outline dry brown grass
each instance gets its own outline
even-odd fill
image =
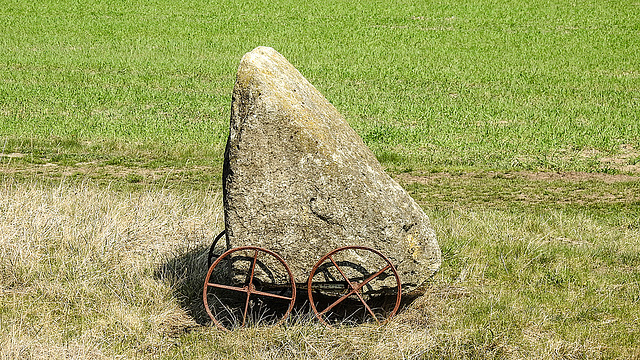
[[[47,358],[51,356],[67,358],[100,358],[103,354],[124,353],[150,348],[162,348],[170,345],[172,338],[165,335],[195,324],[193,320],[176,300],[172,287],[181,274],[158,273],[158,269],[178,252],[205,247],[222,227],[221,199],[218,193],[203,191],[191,194],[178,194],[160,190],[125,194],[84,184],[62,184],[53,187],[36,183],[5,182],[0,185],[0,301],[0,355],[11,358]]]
[[[207,325],[200,298],[209,244],[222,227],[222,208],[219,190],[167,190],[159,188],[129,192],[81,183],[47,184],[43,179],[23,182],[8,179],[0,183],[0,359],[204,358],[247,359],[576,359],[639,358],[634,341],[639,336],[640,290],[638,283],[637,256],[639,232],[634,219],[623,217],[603,220],[587,214],[551,210],[542,212],[456,209],[430,213],[445,257],[443,267],[424,296],[415,300],[387,325],[327,328],[310,319],[304,308],[283,326],[250,328],[224,333]]]

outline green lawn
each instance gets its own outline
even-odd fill
[[[0,11],[0,133],[3,151],[30,154],[24,161],[66,163],[112,160],[116,155],[147,166],[183,166],[190,160],[199,163],[220,163],[228,119],[230,95],[239,58],[258,45],[273,46],[292,62],[339,109],[384,163],[423,169],[469,168],[602,171],[612,167],[594,159],[619,155],[624,144],[639,148],[640,28],[640,7],[632,1],[463,1],[333,2],[327,5],[277,1],[243,3],[221,2],[128,2],[108,4],[55,1],[40,3],[5,1]],[[640,162],[637,151],[627,162]]]
[[[640,40],[640,3],[636,0],[544,0],[334,1],[323,3],[284,1],[113,1],[2,1],[0,12],[0,358],[197,358],[400,359],[640,358]],[[423,207],[431,219],[443,252],[443,264],[424,297],[415,300],[387,325],[327,329],[301,315],[280,328],[251,328],[224,334],[207,325],[200,300],[208,246],[223,225],[220,180],[235,74],[241,55],[260,45],[276,48],[336,106],[388,170]]]

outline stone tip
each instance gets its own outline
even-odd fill
[[[249,66],[249,68],[269,68],[274,69],[283,64],[287,63],[286,59],[277,51],[270,47],[262,46],[258,46],[251,51],[246,53],[242,58],[240,64],[239,69],[243,68],[243,66]]]
[[[251,53],[263,53],[270,54],[277,53],[277,52],[274,48],[265,46],[258,46],[251,51]]]
[[[245,54],[240,62],[250,61],[254,61],[258,58],[269,58],[282,57],[282,55],[274,49],[270,47],[262,46],[258,46],[251,51]]]

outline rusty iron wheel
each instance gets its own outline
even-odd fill
[[[222,330],[229,330],[246,326],[250,323],[254,325],[263,324],[278,324],[284,321],[290,313],[295,303],[296,293],[295,281],[292,272],[282,257],[276,253],[263,248],[251,246],[232,248],[219,256],[209,268],[204,284],[203,299],[205,310],[215,325]],[[257,278],[257,272],[272,279],[278,278],[279,282],[267,282]],[[237,278],[244,278],[239,283]],[[260,302],[259,306],[253,302]]]
[[[308,297],[313,311],[321,323],[330,326],[335,322],[341,322],[345,319],[343,315],[332,319],[330,315],[341,307],[345,307],[347,302],[351,302],[351,311],[357,306],[364,316],[378,324],[383,323],[396,314],[401,302],[401,283],[398,273],[389,259],[380,252],[374,249],[362,246],[347,246],[333,250],[321,258],[312,269],[307,282]],[[365,295],[365,287],[371,287],[370,283],[384,277],[389,285],[394,283],[395,293],[393,305],[387,301],[383,301],[380,307],[371,306],[370,303],[374,297]],[[365,254],[370,253],[369,258],[375,260],[365,264],[355,264],[339,261],[340,253],[345,251],[358,251]],[[329,289],[334,291],[334,296],[328,301],[314,301],[314,292],[320,296]],[[325,277],[324,281],[313,278],[315,277]],[[326,275],[329,271],[333,272],[334,276]],[[336,290],[336,286],[341,284],[342,288]],[[326,274],[322,276],[317,276],[322,272]],[[368,266],[374,268],[364,270]],[[355,267],[359,271],[353,271]]]

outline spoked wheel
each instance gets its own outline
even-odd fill
[[[205,309],[215,325],[224,330],[229,330],[249,325],[270,324],[278,324],[285,320],[294,306],[296,294],[295,282],[290,269],[282,257],[275,253],[266,249],[250,246],[229,249],[219,257],[215,261],[210,267],[205,279],[203,298]]]
[[[312,309],[319,320],[326,325],[372,322],[380,324],[396,314],[401,300],[401,281],[395,268],[389,259],[377,250],[361,246],[348,246],[333,250],[320,259],[313,268],[310,274],[307,285],[309,299]]]

